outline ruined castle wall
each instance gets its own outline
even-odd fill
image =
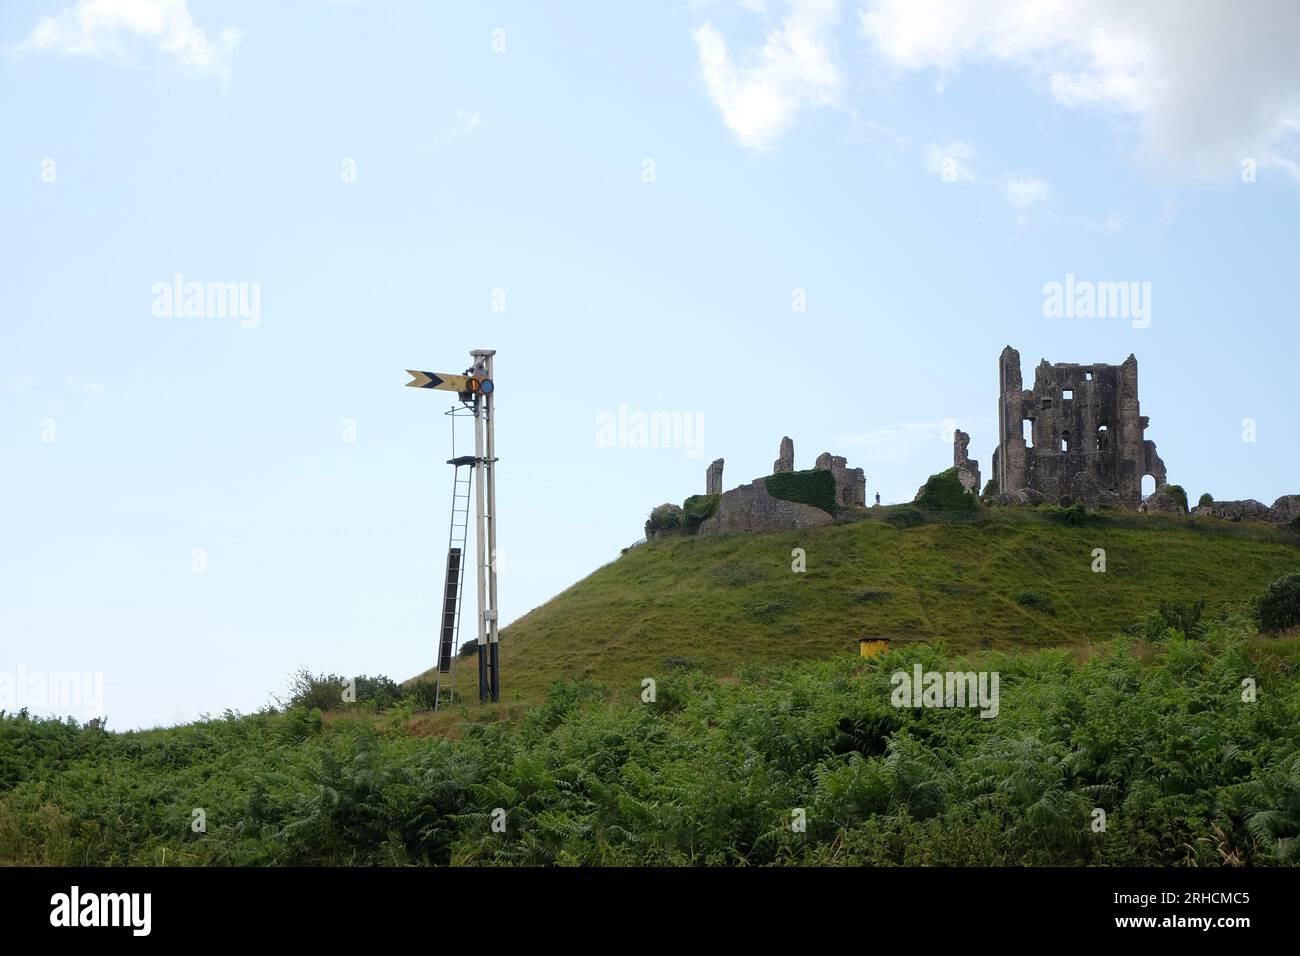
[[[715,513],[701,524],[698,535],[792,530],[829,524],[834,520],[831,515],[819,508],[804,504],[775,498],[767,491],[764,479],[760,478],[722,494]]]

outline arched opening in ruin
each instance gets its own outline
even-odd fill
[[[1108,428],[1105,423],[1098,425],[1096,439],[1096,449],[1101,452],[1107,448]]]
[[[1143,500],[1153,494],[1156,488],[1156,483],[1155,478],[1151,475],[1147,474],[1142,477],[1141,482],[1141,495]]]

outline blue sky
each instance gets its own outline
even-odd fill
[[[407,677],[429,666],[434,653],[450,489],[447,400],[403,387],[405,367],[461,372],[473,347],[496,347],[502,618],[517,618],[634,542],[651,506],[702,491],[708,461],[725,456],[725,488],[769,472],[783,434],[794,438],[798,468],[828,449],[867,471],[868,496],[907,501],[928,475],[951,464],[950,425],[963,427],[987,476],[995,435],[997,354],[1009,343],[1021,351],[1027,381],[1037,361],[1139,362],[1142,407],[1173,482],[1226,499],[1297,493],[1294,272],[1300,245],[1300,75],[1295,7],[1258,3],[1246,17],[1224,4],[1071,3],[1043,14],[1027,3],[765,2],[478,4],[69,0],[5,4],[0,14],[0,231],[5,267],[0,274],[0,673],[100,672],[111,727],[146,726],[264,704],[296,668]],[[1044,317],[1044,285],[1066,279],[1150,283],[1150,320]],[[606,447],[596,421],[623,406],[630,412],[678,412],[702,423],[702,441],[683,448]],[[257,315],[166,314],[154,289],[175,278],[257,287]]]

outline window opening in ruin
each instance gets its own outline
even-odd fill
[[[1064,389],[1062,395],[1062,399],[1068,401],[1073,399],[1073,389]]]
[[[1097,449],[1102,450],[1105,448],[1108,435],[1108,430],[1107,425],[1103,423],[1098,426],[1097,433]]]
[[[1067,452],[1069,449],[1069,432],[1065,430],[1062,434],[1060,451]]]
[[[1042,409],[1051,409],[1051,398],[1044,398],[1042,401]]]
[[[1085,381],[1093,381],[1093,374],[1090,372],[1085,372]]]
[[[1145,499],[1155,492],[1155,480],[1153,476],[1149,475],[1143,475],[1141,482],[1141,496]]]
[[[1027,448],[1033,447],[1032,440],[1032,419],[1022,419],[1022,436]]]

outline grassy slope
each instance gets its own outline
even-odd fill
[[[993,512],[974,523],[932,523],[900,531],[878,519],[789,533],[661,540],[629,552],[510,625],[502,637],[503,702],[536,700],[555,678],[589,675],[616,690],[632,690],[643,677],[661,675],[666,660],[682,658],[718,674],[731,674],[740,664],[818,658],[854,649],[859,636],[885,635],[902,642],[944,638],[954,650],[1079,644],[1108,638],[1165,601],[1205,598],[1210,609],[1248,600],[1282,573],[1300,568],[1296,536],[1268,528],[1158,516],[1119,517],[1091,527],[1066,527],[1027,512]],[[1022,607],[1015,598],[1027,590],[1048,595],[1056,613]],[[459,658],[458,691],[476,688],[473,657]],[[807,551],[807,573],[791,573],[791,550],[799,546]],[[1092,549],[1107,551],[1107,573],[1092,573]]]

